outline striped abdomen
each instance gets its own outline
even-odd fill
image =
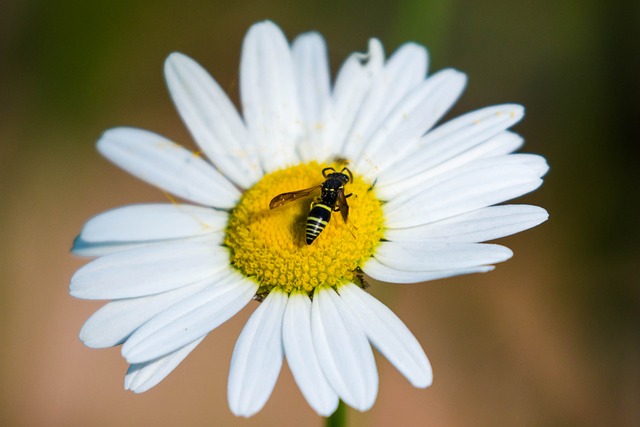
[[[306,244],[310,246],[313,242],[324,229],[330,220],[333,209],[325,204],[319,202],[313,204],[308,216],[306,224]]]

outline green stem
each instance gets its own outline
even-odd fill
[[[326,427],[342,427],[346,426],[346,405],[341,401],[339,401],[339,405],[335,412],[330,416],[326,418]]]

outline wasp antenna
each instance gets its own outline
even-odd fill
[[[327,173],[325,172],[330,171],[336,172],[334,171],[336,170],[332,167],[327,167],[322,170],[322,174],[325,178],[327,177]]]
[[[351,171],[346,167],[344,167],[341,172],[342,173],[344,173],[346,170],[348,177],[349,175],[349,182],[353,182],[353,177]]]

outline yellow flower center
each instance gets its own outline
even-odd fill
[[[347,222],[344,221],[340,212],[331,213],[329,222],[312,244],[307,245],[305,239],[306,222],[313,201],[318,199],[321,193],[320,187],[308,195],[273,209],[268,208],[270,201],[277,195],[321,185],[326,180],[321,173],[324,167],[333,167],[339,172],[343,166],[336,164],[321,164],[313,162],[276,171],[266,175],[254,186],[245,192],[239,203],[231,213],[226,232],[225,244],[231,249],[231,264],[245,275],[254,279],[260,284],[259,294],[266,294],[276,287],[288,292],[299,290],[310,292],[319,285],[336,286],[347,281],[361,284],[360,268],[372,255],[382,236],[383,222],[381,203],[375,196],[371,184],[354,175],[353,180],[344,186],[345,195],[352,194],[347,200],[349,207]]]

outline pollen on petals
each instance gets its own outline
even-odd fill
[[[346,281],[359,282],[359,269],[372,255],[382,236],[383,228],[383,215],[380,201],[375,196],[371,184],[356,176],[345,187],[345,194],[353,194],[348,198],[349,212],[346,224],[339,212],[334,212],[327,226],[310,246],[305,243],[306,222],[311,203],[320,193],[319,189],[306,196],[274,209],[269,209],[269,202],[279,194],[296,191],[320,185],[324,180],[322,169],[333,165],[311,162],[279,170],[267,175],[253,187],[245,192],[240,202],[231,213],[226,233],[225,243],[231,250],[231,262],[234,267],[260,284],[260,292],[267,293],[276,286],[288,292],[297,289],[310,293],[319,285],[335,286]]]

